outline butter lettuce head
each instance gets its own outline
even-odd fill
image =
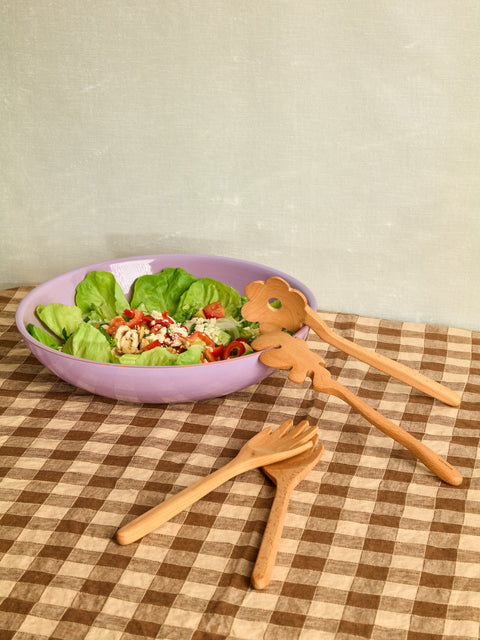
[[[110,342],[104,334],[93,326],[84,322],[83,321],[62,347],[62,352],[77,357],[100,362],[113,363],[118,363],[118,358],[112,355]]]
[[[104,271],[91,271],[77,286],[75,300],[76,305],[80,308],[83,314],[93,321],[107,322],[116,316],[122,314],[125,309],[130,308],[130,305],[117,281],[112,273]]]
[[[82,322],[82,312],[80,308],[76,306],[65,305],[60,303],[51,303],[46,306],[40,305],[36,308],[36,312],[37,316],[48,329],[57,336],[65,340],[75,331]]]
[[[131,307],[137,309],[141,309],[146,312],[167,310],[168,314],[173,317],[177,309],[181,296],[196,280],[195,276],[191,275],[184,268],[166,268],[157,274],[148,274],[140,277],[135,281],[133,291],[131,303]]]
[[[29,323],[26,328],[30,335],[44,345],[53,349],[59,350],[60,344],[48,333],[42,329],[36,326],[31,323]]]
[[[211,278],[201,278],[195,282],[182,294],[174,317],[176,321],[181,323],[189,319],[206,306],[211,303],[220,301],[225,311],[226,316],[239,317],[243,300],[239,293],[231,287]]]

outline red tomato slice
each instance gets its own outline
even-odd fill
[[[111,319],[111,320],[106,328],[107,333],[111,336],[113,336],[116,332],[120,326],[125,325],[128,323],[121,317],[123,316],[115,316],[115,317]]]
[[[225,318],[225,311],[221,302],[217,301],[212,303],[211,303],[203,308],[203,311],[206,319],[219,318]]]

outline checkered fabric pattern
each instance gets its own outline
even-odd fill
[[[463,399],[459,408],[449,407],[333,349],[311,334],[308,345],[324,358],[331,375],[380,412],[422,440],[461,471],[465,479],[460,488],[444,484],[399,445],[378,431],[341,400],[289,382],[286,372],[278,371],[261,383],[222,398],[189,404],[141,406],[94,396],[59,380],[31,355],[14,326],[14,311],[29,287],[0,291],[1,360],[0,389],[1,465],[0,550],[0,640],[234,640],[306,640],[371,638],[377,640],[478,640],[480,629],[480,509],[479,450],[480,334],[466,330],[324,312],[321,317],[341,335],[413,367],[455,390]],[[248,438],[264,427],[278,425],[288,418],[318,423],[326,453],[293,493],[271,583],[264,591],[254,591],[249,582],[276,488],[259,469],[231,480],[137,543],[121,547],[112,539],[118,527],[231,460]]]

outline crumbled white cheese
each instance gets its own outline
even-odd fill
[[[171,333],[175,333],[183,337],[189,336],[188,335],[188,331],[185,327],[181,325],[176,324],[174,325],[169,325],[169,332]]]
[[[185,323],[188,328],[194,331],[202,332],[206,334],[210,337],[216,342],[218,339],[220,334],[220,330],[217,324],[216,318],[207,319],[205,318],[197,317]]]

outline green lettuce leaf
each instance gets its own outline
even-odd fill
[[[195,277],[182,268],[166,268],[157,274],[148,274],[140,277],[135,281],[134,286],[131,304],[132,308],[141,309],[148,312],[155,310],[161,312],[166,310],[171,317],[176,312],[179,301],[183,293],[196,281]]]
[[[208,278],[201,278],[192,284],[183,294],[180,299],[177,310],[174,316],[175,320],[181,323],[195,315],[200,310],[209,304],[217,301],[221,302],[227,316],[235,317],[239,316],[242,303],[242,297],[235,289],[216,280]]]
[[[30,335],[44,345],[53,349],[58,350],[60,346],[59,344],[52,336],[42,329],[36,326],[31,323],[29,323],[26,328]]]
[[[119,362],[117,358],[111,354],[111,345],[105,336],[93,326],[83,322],[63,345],[62,352],[77,357],[100,362],[113,363]]]
[[[65,340],[73,333],[82,322],[82,312],[80,308],[76,306],[65,305],[60,303],[51,303],[46,306],[40,304],[36,309],[36,313],[38,317],[47,328],[59,337]]]
[[[231,335],[226,331],[220,330],[218,334],[218,338],[215,341],[217,345],[223,344],[225,346],[231,342],[232,340],[232,335]]]
[[[120,286],[112,273],[104,271],[91,271],[78,285],[76,291],[75,303],[88,318],[92,321],[107,322],[117,315],[121,315],[126,308],[131,308]]]
[[[202,348],[198,345],[194,345],[184,352],[180,354],[175,354],[163,347],[156,347],[138,354],[124,354],[119,359],[120,364],[144,366],[158,366],[179,365],[194,364],[201,363]]]
[[[243,338],[249,342],[252,342],[255,338],[259,337],[260,333],[259,322],[252,322],[244,321],[240,326],[239,337]]]
[[[201,346],[197,345],[193,345],[185,351],[178,355],[175,365],[181,365],[198,364],[202,362],[201,357],[203,350]]]
[[[177,355],[162,347],[154,347],[153,349],[137,354],[125,354],[119,357],[120,364],[148,366],[166,366],[175,364],[177,357]]]

